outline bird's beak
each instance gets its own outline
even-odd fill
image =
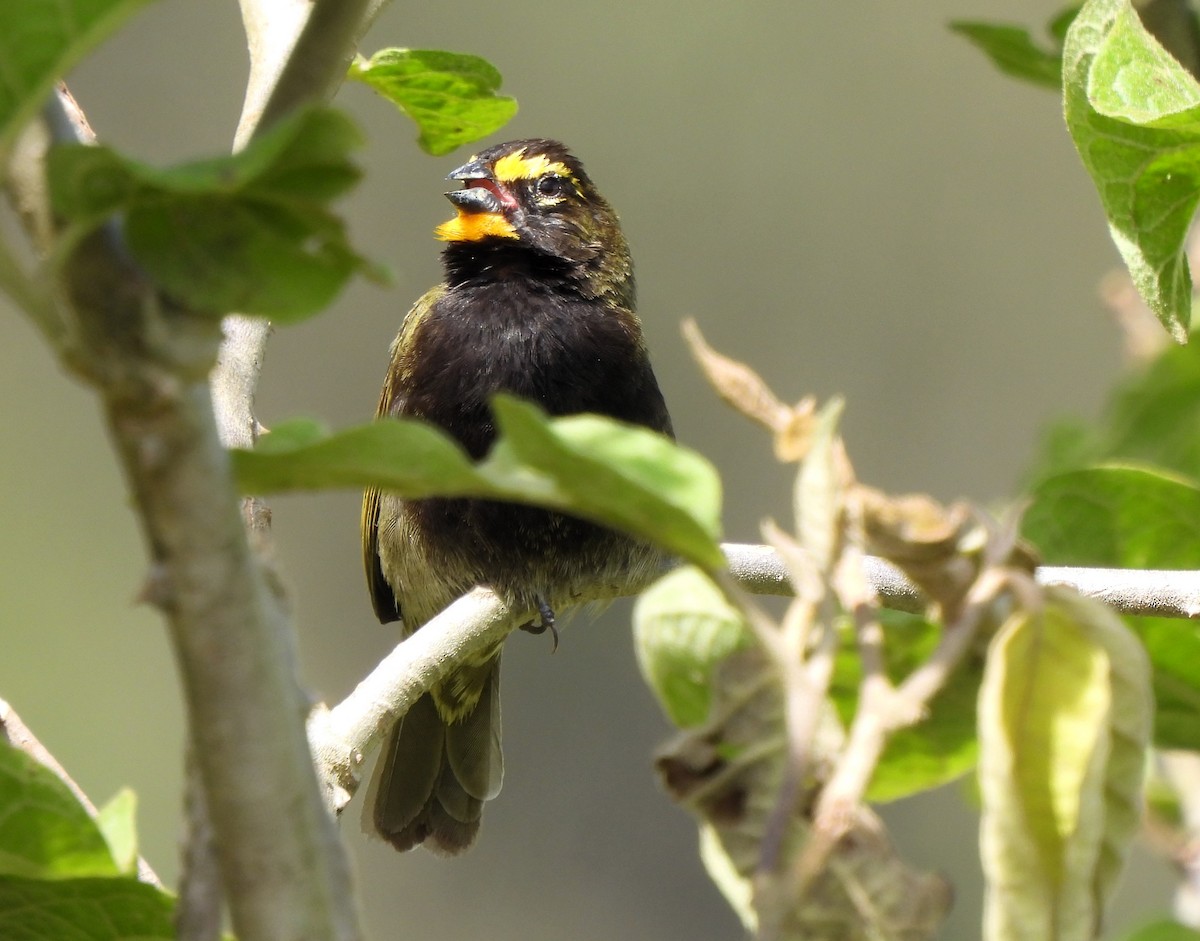
[[[465,184],[463,188],[445,193],[457,210],[456,218],[438,227],[435,233],[439,239],[449,241],[479,241],[487,237],[518,238],[517,232],[506,217],[506,213],[517,208],[517,201],[494,177],[490,168],[477,161],[471,161],[452,172],[446,179],[461,181]]]
[[[474,159],[453,171],[445,179],[455,181],[464,181],[490,178],[491,174],[487,167],[477,160]]]
[[[446,179],[465,183],[463,188],[445,194],[461,213],[500,213],[517,208],[517,202],[505,188],[497,182],[491,168],[477,160],[472,160],[450,173]]]
[[[495,192],[485,185],[479,184],[448,192],[445,195],[460,212],[469,214],[482,213],[501,213],[503,209],[502,201]]]

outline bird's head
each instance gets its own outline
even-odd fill
[[[615,284],[633,280],[628,250],[616,213],[596,189],[580,162],[559,142],[545,139],[526,139],[497,145],[477,154],[447,177],[463,183],[463,188],[445,194],[457,209],[456,217],[437,227],[436,237],[453,244],[525,248],[599,283]]]

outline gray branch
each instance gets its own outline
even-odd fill
[[[396,647],[343,701],[331,708],[319,705],[310,716],[308,729],[311,748],[330,806],[339,813],[351,800],[359,787],[364,760],[399,716],[457,662],[475,652],[500,641],[530,617],[530,612],[510,610],[488,589],[478,588],[453,604]],[[1192,618],[1200,611],[1200,572],[1043,567],[1036,572],[1039,583],[1067,585],[1126,614]],[[746,591],[762,595],[790,596],[793,588],[785,564],[773,548],[763,545],[727,544],[723,546],[731,575]],[[921,611],[925,602],[917,588],[894,566],[880,558],[866,558],[867,576],[885,606],[900,610]],[[579,602],[635,595],[646,588],[654,577],[639,581],[599,586]]]
[[[352,941],[360,935],[345,853],[317,786],[301,719],[309,705],[297,681],[291,626],[268,567],[249,545],[224,443],[249,443],[254,437],[252,402],[268,326],[261,322],[233,321],[222,335],[211,319],[182,308],[160,293],[129,256],[118,224],[112,223],[82,240],[61,269],[65,331],[45,330],[63,360],[95,388],[133,497],[151,560],[143,597],[161,609],[167,621],[188,707],[188,724],[234,928],[242,941]],[[301,104],[326,98],[341,81],[356,40],[380,5],[362,0],[243,0],[254,64],[237,143]],[[28,172],[11,175],[17,205],[35,243],[46,244],[37,223],[50,218],[40,181],[45,147],[31,147],[20,156]],[[81,115],[60,95],[48,107],[42,124],[54,142],[82,140],[89,136]],[[223,334],[226,339],[213,389],[207,381]],[[246,519],[264,520],[267,514],[250,512]]]

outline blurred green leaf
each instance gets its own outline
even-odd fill
[[[1068,27],[1075,17],[1079,8],[1073,5],[1058,13],[1047,26],[1047,32],[1055,41],[1052,47],[1044,48],[1035,41],[1028,29],[1016,26],[964,20],[950,22],[949,28],[965,38],[983,52],[1001,72],[1033,84],[1058,91],[1062,85],[1062,42]]]
[[[872,777],[866,798],[873,802],[894,801],[944,784],[965,774],[975,766],[978,756],[976,729],[976,703],[982,675],[982,661],[976,657],[957,670],[930,704],[927,716],[919,723],[892,734]],[[916,615],[884,609],[879,613],[885,628],[885,658],[888,677],[897,684],[928,658],[940,639],[942,627]],[[857,706],[862,663],[852,642],[840,646],[829,693],[843,723],[848,726]]]
[[[351,188],[360,175],[346,155],[362,142],[358,131],[346,117],[328,108],[306,109],[282,121],[238,154],[164,169],[150,168],[104,147],[62,146],[51,151],[48,164],[54,208],[72,225],[64,239],[68,247],[116,213],[123,214],[126,239],[133,255],[163,288],[196,310],[218,316],[233,310],[289,322],[323,310],[353,273],[371,269],[349,246],[342,221],[328,208],[328,202]]]
[[[1200,343],[1180,347],[1172,347],[1122,382],[1105,412],[1095,460],[1119,460],[1150,464],[1200,481]]]
[[[461,145],[481,139],[497,131],[515,115],[518,103],[511,97],[497,95],[502,79],[497,69],[478,56],[434,50],[383,49],[367,60],[358,59],[351,66],[348,77],[365,83],[394,104],[417,124],[419,131],[418,145],[434,156],[447,154]]]
[[[60,879],[82,876],[116,876],[119,871],[101,831],[74,795],[54,773],[26,753],[0,739],[0,876],[14,876],[44,879]],[[11,938],[0,929],[0,938]]]
[[[1107,461],[1122,461],[1155,466],[1200,481],[1200,344],[1171,347],[1121,380],[1098,421],[1088,426],[1077,420],[1059,421],[1043,438],[1032,480],[1038,481],[1055,474]]]
[[[475,469],[465,451],[437,428],[414,420],[388,419],[332,433],[316,422],[301,418],[278,425],[261,438],[255,449],[231,451],[234,469],[244,493],[266,493],[346,487],[361,488],[374,485],[407,497],[476,495],[490,491],[491,484]]]
[[[99,809],[96,822],[104,837],[114,861],[120,872],[135,876],[137,869],[137,848],[136,817],[137,798],[133,790],[126,787],[117,792],[108,802]]]
[[[1126,466],[1102,466],[1054,475],[1036,487],[1023,521],[1022,534],[1037,546],[1045,561],[1052,564],[1127,568],[1200,569],[1200,488],[1191,481],[1149,469]],[[1156,703],[1154,743],[1160,747],[1200,749],[1200,626],[1186,620],[1138,617],[1126,619],[1142,640],[1152,663]]]
[[[1200,486],[1191,480],[1151,468],[1111,464],[1070,471],[1049,477],[1034,488],[1022,525],[1022,534],[1037,546],[1044,560],[1051,564],[1133,568],[1200,569]]]
[[[1192,306],[1192,283],[1183,244],[1200,196],[1200,88],[1190,74],[1145,30],[1128,0],[1087,0],[1067,33],[1063,54],[1066,121],[1078,151],[1099,192],[1112,234],[1142,297],[1179,343],[1186,341]]]
[[[0,165],[6,164],[4,157],[23,126],[45,102],[56,80],[62,79],[69,70],[148,0],[58,0],[54,2],[0,2],[0,114]]]
[[[7,941],[170,941],[176,937],[173,923],[174,900],[156,887],[127,878],[80,878],[52,881],[0,876],[0,937]]]
[[[731,606],[713,583],[696,567],[683,567],[663,576],[637,599],[633,613],[635,651],[642,674],[670,721],[682,729],[702,725],[709,717],[713,693],[711,682],[714,667],[732,653],[749,642],[750,636],[741,613]]]
[[[459,445],[437,429],[415,421],[389,419],[322,437],[319,426],[307,420],[275,429],[255,451],[233,451],[234,468],[244,492],[258,493],[310,489],[379,486],[411,499],[434,496],[471,496],[542,505],[611,526],[651,541],[674,555],[712,569],[725,564],[719,545],[720,481],[711,465],[698,454],[648,430],[591,414],[550,419],[535,406],[507,396],[497,396],[492,402],[501,436],[486,459],[474,466]]]
[[[1139,818],[1143,765],[1153,707],[1145,652],[1123,623],[1102,605],[1061,588],[1050,587],[1041,612],[1017,611],[1000,630],[991,644],[979,700],[980,780],[983,801],[982,856],[987,884],[984,941],[1071,941],[1092,939]]]
[[[1200,750],[1200,627],[1192,622],[1165,618],[1133,617],[1126,620],[1142,641],[1153,667],[1153,681],[1156,701],[1154,743],[1155,747]]]
[[[1173,921],[1164,920],[1146,925],[1123,937],[1120,941],[1200,941],[1200,932]]]

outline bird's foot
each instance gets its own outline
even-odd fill
[[[556,652],[559,642],[559,636],[556,627],[556,617],[554,611],[546,600],[540,597],[536,599],[538,612],[540,621],[530,622],[522,626],[522,630],[539,636],[549,628],[553,638],[552,652]]]

